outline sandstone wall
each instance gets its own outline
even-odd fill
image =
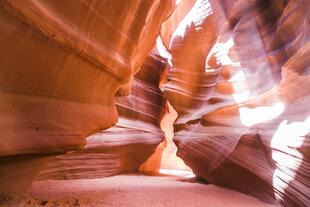
[[[309,91],[309,46],[310,4],[307,0],[289,1],[248,1],[244,0],[236,1],[231,0],[209,1],[196,1],[191,10],[179,10],[186,12],[181,18],[169,19],[170,30],[166,29],[163,35],[171,55],[172,64],[164,91],[166,97],[177,111],[179,115],[175,123],[175,135],[174,140],[178,147],[178,155],[192,168],[196,175],[205,178],[208,182],[236,189],[255,196],[267,202],[279,201],[283,206],[310,206],[309,169],[309,134],[310,130]],[[166,37],[168,30],[171,34]]]
[[[132,79],[137,72],[154,45],[162,23],[172,10],[172,1],[142,1],[138,0],[132,1],[100,0],[94,1],[72,0],[60,1],[48,0],[10,1],[2,0],[0,4],[0,26],[1,30],[0,41],[0,60],[1,64],[0,77],[0,126],[1,130],[0,153],[1,157],[11,156],[10,161],[0,162],[0,171],[6,171],[9,163],[22,158],[16,156],[22,154],[38,154],[61,153],[74,150],[82,149],[86,142],[85,137],[112,126],[117,122],[117,111],[115,105],[115,95],[125,95],[129,93]],[[3,175],[0,183],[1,191],[14,191],[20,187],[16,183],[32,179],[45,162],[40,163],[27,177],[22,175],[23,168],[16,168],[20,173],[20,177],[7,174]],[[26,158],[25,162],[31,163],[30,159]],[[2,186],[11,186],[12,190]]]

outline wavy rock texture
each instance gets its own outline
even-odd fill
[[[84,149],[63,155],[57,157],[47,165],[39,175],[37,179],[69,179],[94,178],[114,175],[122,173],[138,171],[141,164],[147,160],[154,152],[158,144],[163,141],[165,137],[160,128],[160,121],[166,110],[166,102],[159,87],[159,82],[161,75],[165,68],[167,62],[155,55],[147,57],[147,58],[141,69],[135,77],[133,82],[131,94],[126,97],[120,97],[116,98],[116,105],[119,116],[117,124],[110,128],[97,133],[91,136],[86,139],[87,143]],[[160,159],[158,164],[160,166]]]
[[[310,99],[309,93],[310,79],[309,49],[310,2],[305,0],[290,1],[232,0],[211,1],[202,0],[196,1],[191,9],[181,9],[176,11],[189,13],[176,15],[165,23],[167,27],[162,34],[163,43],[170,48],[172,66],[168,74],[168,82],[164,89],[165,95],[179,115],[175,123],[175,135],[174,140],[178,147],[178,155],[192,168],[196,175],[205,178],[208,182],[233,188],[255,196],[267,202],[278,202],[286,206],[310,206],[309,155],[310,110],[308,106]]]
[[[46,153],[64,152],[79,149],[86,144],[85,137],[98,131],[112,126],[117,120],[117,113],[115,105],[115,94],[125,94],[129,92],[132,77],[137,73],[145,58],[153,47],[162,22],[169,13],[172,7],[172,1],[132,1],[128,2],[117,0],[101,1],[67,0],[69,1],[37,0],[22,1],[16,0],[2,0],[0,4],[0,25],[1,29],[0,42],[1,49],[0,56],[1,67],[0,74],[0,109],[1,113],[0,124],[1,129],[0,156],[11,156],[19,154]],[[0,169],[5,171],[8,163],[1,162]],[[13,180],[3,178],[7,181]]]

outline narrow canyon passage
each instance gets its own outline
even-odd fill
[[[0,207],[109,206],[152,206],[156,207],[185,206],[269,206],[302,207],[310,206],[310,45],[310,0],[41,0],[0,0]]]
[[[173,141],[173,123],[177,117],[177,113],[167,101],[168,110],[163,117],[160,124],[165,134],[166,139],[158,146],[153,155],[140,166],[141,173],[117,175],[112,177],[85,179],[53,180],[49,180],[37,181],[33,183],[31,188],[27,190],[27,193],[22,195],[5,195],[0,199],[7,200],[0,205],[12,207],[19,206],[27,207],[40,206],[67,206],[71,207],[78,206],[92,207],[90,206],[133,207],[139,206],[144,207],[152,207],[165,206],[169,207],[186,206],[190,206],[205,207],[207,202],[209,206],[216,206],[223,207],[227,206],[238,207],[244,206],[245,207],[251,206],[255,207],[276,206],[262,202],[257,199],[233,190],[223,188],[208,184],[205,181],[197,179],[191,170],[176,154],[177,148]],[[160,162],[160,168],[157,166]]]
[[[232,190],[212,185],[200,179],[197,179],[191,170],[176,154],[177,148],[173,141],[173,123],[177,117],[177,113],[167,101],[168,109],[162,119],[160,124],[165,134],[166,139],[158,146],[153,155],[140,166],[140,173],[118,175],[110,177],[86,179],[50,180],[37,181],[33,183],[31,188],[27,190],[27,193],[22,195],[5,195],[0,199],[8,201],[3,202],[3,206],[21,206],[25,207],[40,206],[68,206],[70,207],[79,206],[92,207],[90,206],[133,207],[139,206],[144,207],[152,207],[165,206],[169,207],[186,206],[195,206],[200,207],[211,206],[226,207],[224,206],[241,207],[246,207],[250,206],[261,207],[271,207],[277,205],[268,204],[245,194]]]

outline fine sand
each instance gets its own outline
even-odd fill
[[[69,206],[87,206],[134,207],[159,207],[163,206],[172,207],[188,207],[192,206],[199,207],[204,207],[208,206],[213,207],[237,207],[262,206],[260,207],[271,206],[254,198],[235,191],[211,185],[198,183],[188,178],[173,176],[150,176],[135,174],[126,174],[112,177],[97,179],[61,180],[51,180],[35,182],[28,193],[28,197],[13,197],[14,202],[11,201],[12,206]]]

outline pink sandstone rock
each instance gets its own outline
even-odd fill
[[[175,135],[174,140],[178,147],[178,155],[192,168],[196,175],[204,178],[211,183],[237,189],[268,202],[278,202],[286,206],[310,206],[309,169],[309,134],[310,130],[309,91],[309,47],[310,5],[308,1],[229,1],[202,1],[197,1],[185,18],[179,24],[179,28],[184,27],[183,33],[175,29],[168,48],[171,54],[172,65],[168,75],[168,82],[164,89],[165,95],[179,115],[175,123]]]

